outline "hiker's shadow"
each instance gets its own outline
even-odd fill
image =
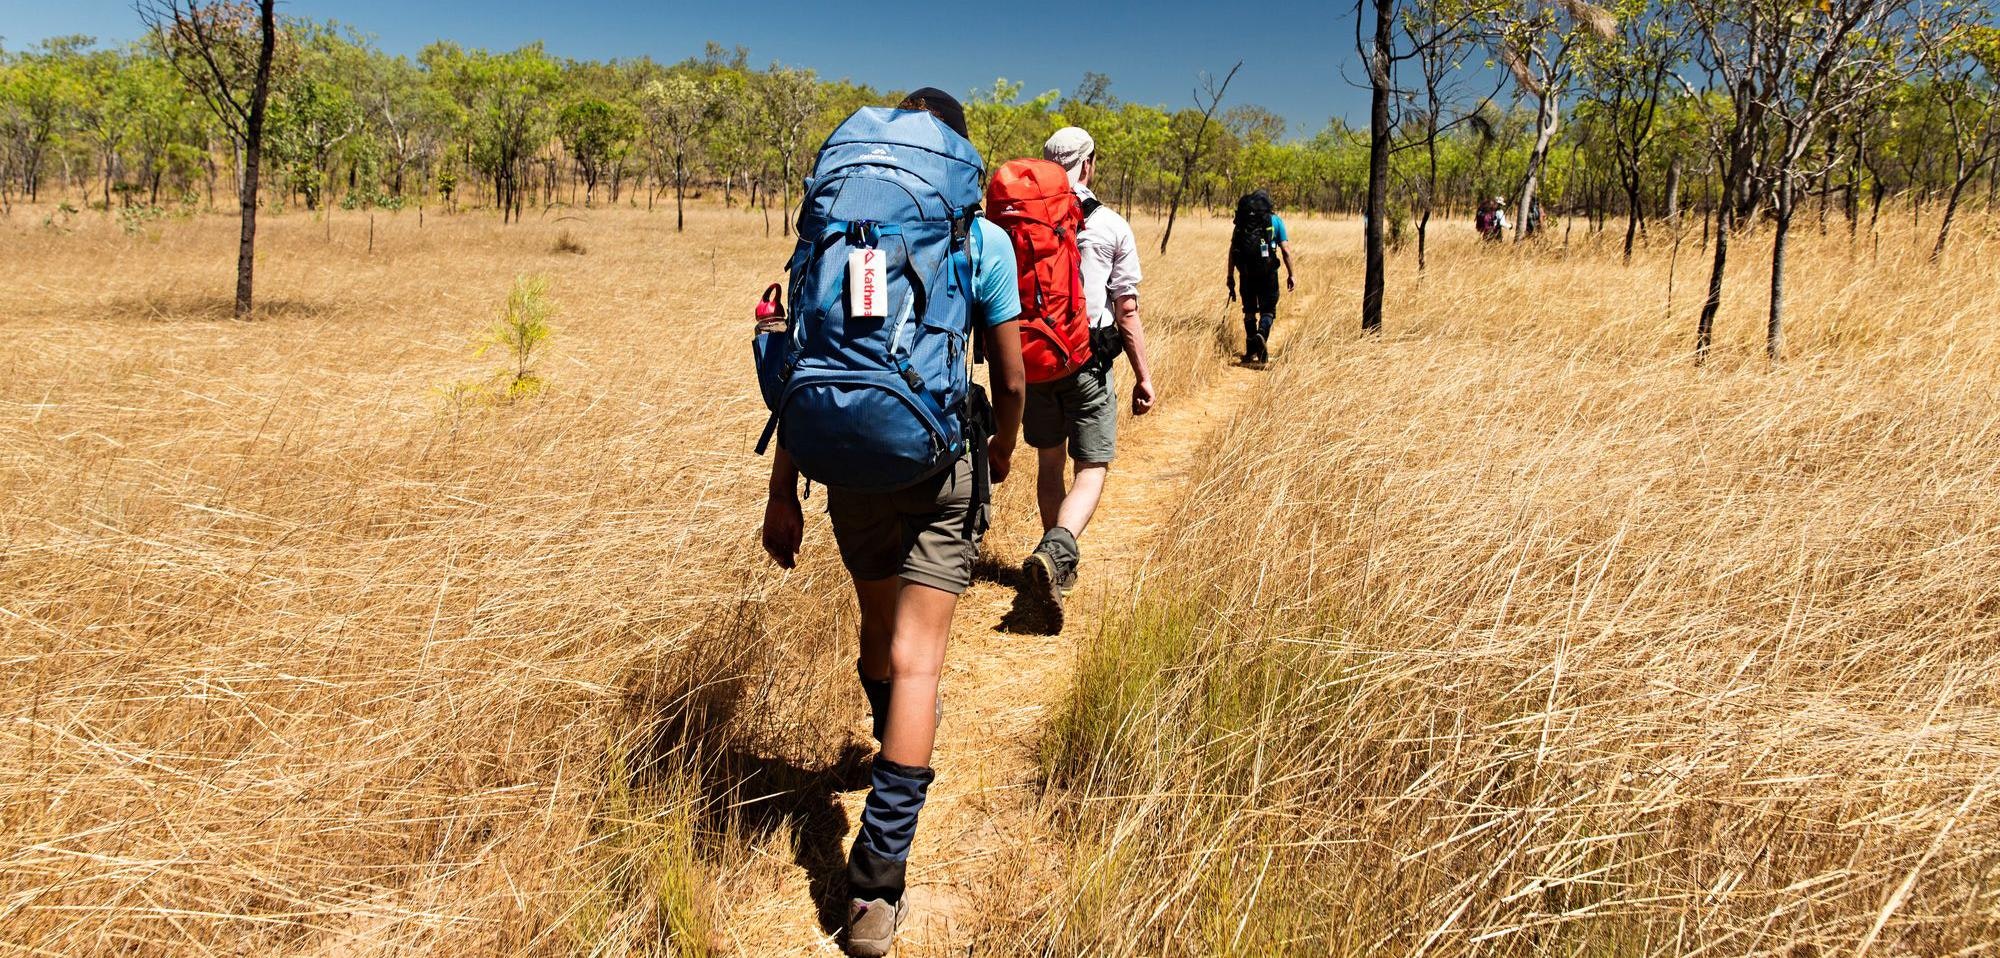
[[[975,563],[973,573],[975,580],[991,582],[1012,591],[1012,601],[1009,609],[995,627],[997,631],[1010,634],[1043,635],[1057,634],[1060,630],[1053,628],[1049,613],[1030,598],[1023,586],[1024,578],[1018,565],[1004,564],[992,556],[982,553]]]
[[[821,928],[830,935],[838,933],[846,921],[846,863],[843,843],[850,824],[838,794],[866,787],[873,750],[857,742],[850,742],[831,766],[812,769],[783,759],[735,751],[722,753],[707,778],[708,806],[718,814],[734,813],[734,822],[746,838],[755,840],[786,832],[791,835],[793,862],[808,875],[809,891]]]
[[[849,825],[839,794],[866,788],[874,749],[850,740],[831,764],[817,767],[728,745],[696,761],[700,770],[702,828],[709,834],[740,834],[746,842],[755,842],[783,832],[790,835],[793,862],[808,875],[809,891],[821,928],[831,936],[845,925],[846,886],[844,841]],[[662,774],[665,769],[708,751],[696,744],[703,737],[685,718],[663,722],[649,740],[641,743],[633,765],[641,779]]]

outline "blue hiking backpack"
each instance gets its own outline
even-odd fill
[[[786,332],[756,336],[755,360],[763,396],[772,414],[756,449],[762,455],[774,435],[808,481],[860,492],[888,492],[908,487],[949,467],[969,450],[980,456],[992,427],[983,392],[971,383],[971,236],[981,192],[982,160],[972,145],[928,113],[869,107],[850,115],[828,138],[807,181],[797,223],[798,243],[788,265],[792,310]],[[851,316],[847,279],[851,251],[875,249],[886,255],[887,318]]]

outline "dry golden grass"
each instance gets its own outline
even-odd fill
[[[623,938],[651,942],[668,922],[650,888],[674,872],[649,858],[693,807],[676,777],[644,768],[661,744],[727,724],[730,743],[818,757],[836,752],[847,729],[808,722],[843,604],[801,601],[775,633],[763,613],[779,580],[762,572],[753,538],[762,490],[750,446],[764,416],[747,382],[747,305],[785,246],[716,211],[678,238],[665,217],[606,213],[504,229],[488,217],[378,216],[373,256],[362,218],[336,216],[332,232],[300,216],[265,221],[261,320],[227,322],[228,220],[171,223],[140,239],[87,220],[75,235],[52,235],[18,214],[3,236],[13,282],[0,297],[19,359],[4,384],[6,701],[0,779],[8,851],[0,870],[0,939],[30,952],[308,951],[349,939],[459,953],[565,952]],[[471,350],[518,273],[549,275],[560,311],[543,397],[511,406],[450,400],[451,387],[496,368]],[[818,560],[786,586],[786,596],[835,596],[834,564]],[[738,718],[689,712],[688,702],[745,712]],[[845,694],[825,700],[844,719],[859,714]],[[569,233],[588,255],[551,251]]]
[[[1386,338],[1361,342],[1348,325],[1293,320],[1259,402],[1210,442],[1133,615],[1086,649],[1077,687],[1045,750],[1079,847],[1069,886],[1049,902],[1039,932],[1052,954],[1327,955],[1981,954],[2000,948],[2000,485],[2000,328],[1993,225],[1966,235],[1945,271],[1923,262],[1923,237],[1899,230],[1851,254],[1845,236],[1807,237],[1792,280],[1792,359],[1773,372],[1761,360],[1762,249],[1740,249],[1717,362],[1698,372],[1688,362],[1700,262],[1684,257],[1675,315],[1665,315],[1661,250],[1624,269],[1608,244],[1531,253],[1448,244],[1422,288],[1399,273]],[[1357,264],[1337,257],[1320,275],[1346,287]]]
[[[828,811],[823,785],[848,771],[865,728],[851,676],[851,600],[818,509],[803,569],[778,577],[754,545],[767,465],[750,451],[765,415],[748,372],[749,307],[790,250],[752,215],[698,208],[680,236],[668,216],[625,211],[570,212],[504,229],[490,216],[376,215],[341,214],[263,219],[257,321],[229,320],[233,220],[166,221],[130,237],[110,218],[82,215],[63,233],[24,210],[0,224],[1,304],[17,360],[1,384],[0,643],[7,717],[0,729],[0,947],[31,953],[360,953],[407,946],[440,953],[696,952],[729,947],[713,895],[755,885],[766,864],[745,849]],[[511,405],[461,395],[505,362],[472,351],[521,274],[546,274],[559,309],[543,395]],[[1189,392],[1213,372],[1210,332],[1195,309],[1157,316],[1162,388]],[[998,541],[1032,540],[1028,488],[1009,486]],[[752,801],[781,788],[801,790],[797,801]]]
[[[1884,914],[1876,953],[1977,950],[1994,918],[1994,666],[1996,285],[1991,226],[1967,229],[1952,273],[1930,271],[1913,236],[1888,234],[1878,261],[1814,239],[1797,256],[1792,362],[1773,374],[1759,360],[1755,255],[1745,255],[1711,369],[1686,368],[1700,257],[1683,250],[1675,318],[1663,317],[1664,252],[1622,269],[1608,247],[1526,253],[1476,248],[1461,225],[1442,239],[1421,292],[1399,270],[1387,338],[1355,338],[1353,224],[1295,222],[1303,283],[1281,320],[1280,363],[1266,375],[1221,367],[1220,222],[1181,224],[1173,257],[1147,259],[1147,309],[1166,403],[1200,403],[1217,376],[1253,377],[1251,411],[1216,437],[1184,436],[1198,492],[1174,510],[1123,621],[1086,651],[1077,701],[1048,748],[1061,842],[1079,842],[1069,886],[983,928],[1005,950],[1027,917],[1055,952],[1752,952],[1858,943]],[[0,948],[27,954],[694,953],[735,949],[726,910],[790,862],[768,854],[822,815],[866,734],[851,677],[851,600],[817,508],[802,570],[776,576],[754,546],[765,464],[749,451],[764,414],[747,374],[748,307],[789,250],[753,216],[702,207],[677,236],[667,215],[588,210],[503,228],[487,216],[376,215],[373,253],[363,215],[266,218],[257,322],[228,320],[233,222],[221,217],[153,224],[139,237],[91,214],[61,234],[23,210],[0,222],[0,308],[16,360],[0,386],[0,696]],[[542,396],[511,404],[452,398],[499,364],[471,353],[518,274],[546,274],[560,308]],[[989,548],[1004,562],[1033,540],[1027,483],[1009,483]],[[1252,895],[1251,921],[1216,901]]]

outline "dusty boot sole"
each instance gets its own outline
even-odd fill
[[[1060,633],[1064,624],[1062,593],[1052,560],[1040,551],[1030,554],[1023,564],[1023,588],[1043,619],[1050,634]]]

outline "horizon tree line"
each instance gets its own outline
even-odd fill
[[[1088,127],[1099,142],[1098,192],[1130,215],[1171,218],[1183,205],[1214,210],[1261,186],[1286,210],[1366,216],[1363,329],[1380,329],[1386,255],[1414,239],[1421,272],[1434,218],[1469,216],[1482,197],[1506,196],[1518,243],[1553,213],[1595,235],[1622,219],[1624,258],[1663,228],[1676,240],[1696,222],[1713,265],[1695,353],[1706,355],[1733,235],[1766,226],[1774,237],[1767,350],[1780,357],[1786,239],[1803,210],[1873,233],[1889,197],[1938,220],[1931,255],[1942,260],[1965,205],[2000,201],[2000,37],[1990,7],[1939,0],[1413,0],[1366,0],[1354,38],[1372,108],[1363,128],[1335,119],[1307,136],[1259,105],[1223,103],[1228,84],[1209,81],[1178,108],[1119,99],[1106,75],[1086,72],[1073,89],[1023,97],[1023,84],[1002,79],[964,96],[973,143],[991,160],[1036,153],[1049,130],[1070,123]],[[900,94],[778,63],[755,69],[745,48],[708,43],[702,55],[677,62],[562,59],[538,43],[499,53],[440,40],[409,56],[390,54],[350,26],[278,15],[272,22],[261,128],[249,137],[262,4],[238,0],[158,0],[140,6],[146,37],[120,46],[72,35],[0,52],[0,212],[52,200],[85,208],[217,208],[217,194],[236,193],[248,225],[256,209],[496,210],[511,223],[533,208],[619,204],[654,209],[671,197],[681,229],[687,198],[709,194],[762,211],[766,232],[789,233],[794,186],[818,141],[857,106],[896,103]]]

